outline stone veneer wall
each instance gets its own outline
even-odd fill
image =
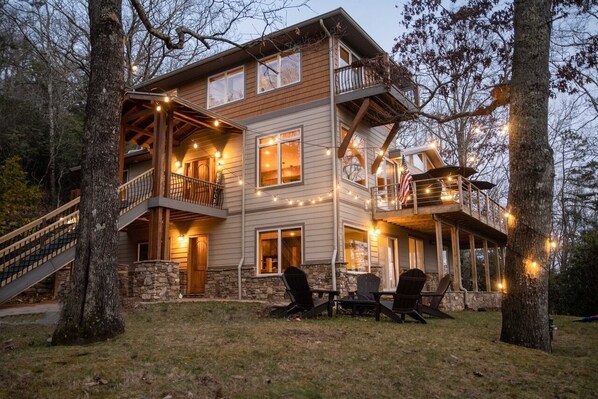
[[[467,309],[478,310],[482,308],[488,310],[499,310],[501,307],[502,297],[502,293],[498,292],[474,292],[470,291],[466,292],[460,291],[458,292],[447,292],[444,297],[440,305],[440,308],[446,310],[463,310]]]
[[[242,299],[249,299],[273,302],[283,302],[289,300],[285,295],[285,288],[280,275],[266,275],[258,276],[254,266],[242,266],[241,274]],[[218,298],[238,299],[238,272],[237,268],[223,268],[207,270],[205,297]],[[307,274],[310,287],[314,289],[332,289],[331,280],[332,273],[330,264],[307,264],[300,267]],[[338,263],[336,268],[337,288],[343,296],[350,290],[356,290],[356,274],[347,273],[345,263]]]
[[[178,262],[153,260],[134,262],[128,273],[128,296],[145,301],[166,301],[178,299],[180,294],[179,267]]]

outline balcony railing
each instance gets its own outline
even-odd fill
[[[407,71],[403,68],[383,57],[375,57],[377,58],[359,60],[348,66],[342,67],[335,70],[335,92],[337,95],[357,90],[361,90],[380,85],[385,86],[389,91],[392,86],[399,91],[416,106],[419,101],[417,87],[411,80]]]
[[[492,227],[502,232],[506,232],[505,208],[490,198],[487,193],[479,189],[466,179],[460,176],[453,176],[448,178],[438,178],[412,181],[408,193],[400,197],[401,187],[397,184],[385,185],[372,188],[372,204],[374,212],[379,211],[394,211],[411,209],[416,215],[419,208],[438,206],[436,214],[444,212],[442,206],[457,205],[459,210]]]
[[[193,178],[178,174],[171,174],[171,183],[170,198],[186,202],[222,209],[224,193],[224,186],[219,184]]]

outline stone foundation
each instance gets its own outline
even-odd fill
[[[178,262],[166,261],[153,260],[149,261],[134,262],[128,273],[128,281],[127,285],[129,292],[129,296],[146,301],[166,301],[178,299],[180,294],[179,267]]]
[[[482,308],[489,310],[499,310],[501,307],[502,293],[498,292],[473,292],[469,291],[467,292],[447,292],[444,297],[440,305],[441,309],[452,311],[455,310],[463,310],[467,309],[478,310]]]

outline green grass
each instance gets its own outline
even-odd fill
[[[47,398],[91,397],[96,398],[163,398],[169,394],[174,398],[383,398],[413,397],[418,398],[572,398],[595,397],[598,390],[598,324],[572,323],[572,318],[556,317],[557,328],[552,355],[499,342],[500,313],[456,312],[454,320],[431,320],[426,326],[413,323],[398,324],[385,320],[377,323],[371,318],[352,318],[348,316],[296,321],[264,318],[262,304],[201,302],[151,305],[127,311],[127,332],[111,341],[82,346],[52,347],[47,342],[52,326],[0,326],[0,398],[32,397]]]

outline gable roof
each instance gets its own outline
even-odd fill
[[[323,24],[329,32],[334,32],[340,35],[343,41],[363,57],[370,58],[385,52],[357,23],[342,7],[334,10],[288,27],[244,44],[240,48],[234,47],[142,83],[135,87],[136,90],[147,91],[152,91],[156,89],[166,90],[178,87],[181,84],[202,76],[210,75],[242,64],[249,60],[266,56],[276,52],[281,47],[292,45],[297,38],[320,34],[325,35],[322,25]]]

